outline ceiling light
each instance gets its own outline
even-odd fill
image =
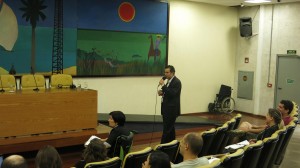
[[[243,2],[250,3],[267,3],[272,1],[270,0],[246,0]]]

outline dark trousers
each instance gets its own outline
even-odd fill
[[[163,120],[163,134],[161,140],[161,144],[163,143],[167,143],[173,141],[171,140],[175,140],[176,135],[175,134],[175,126],[174,126],[177,116],[175,115],[164,115],[162,116]]]

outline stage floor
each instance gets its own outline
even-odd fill
[[[160,115],[155,115],[157,116],[151,115],[139,115],[127,114],[126,117],[126,121],[125,126],[130,130],[134,130],[138,132],[139,133],[160,132],[162,131],[162,116]],[[183,129],[199,127],[204,126],[214,126],[216,127],[222,125],[223,123],[219,121],[207,119],[200,116],[184,116],[184,115],[178,117],[175,124],[175,129]],[[98,122],[104,125],[108,125],[108,121],[107,120],[109,116],[108,114],[98,114]]]

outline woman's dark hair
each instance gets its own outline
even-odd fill
[[[83,155],[82,153],[83,158],[86,163],[95,162],[103,161],[107,159],[107,152],[106,147],[102,141],[96,138],[94,139],[92,139],[89,144],[84,150]]]
[[[269,116],[273,118],[276,124],[279,125],[280,124],[282,120],[282,116],[280,112],[276,109],[274,109],[270,108],[268,112]]]
[[[290,114],[292,112],[294,105],[290,100],[282,100],[281,99],[280,104],[283,104],[285,110],[289,110],[288,114]]]
[[[159,151],[153,151],[150,155],[149,160],[149,164],[151,167],[152,168],[171,168],[170,160],[168,155],[166,153]]]
[[[113,111],[108,114],[112,117],[112,118],[114,121],[115,122],[120,126],[124,126],[126,119],[126,118],[123,112],[119,111]]]
[[[59,154],[55,148],[49,145],[47,145],[39,150],[35,159],[35,163],[37,168],[61,168],[62,166],[62,162],[61,158]]]

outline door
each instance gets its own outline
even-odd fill
[[[275,102],[274,106],[276,107],[279,102],[283,99],[295,101],[298,104],[300,104],[300,56],[296,55],[277,55],[277,67],[275,93]]]

